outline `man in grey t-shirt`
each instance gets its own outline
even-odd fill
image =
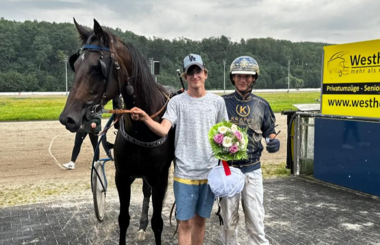
[[[153,121],[145,112],[138,108],[132,108],[132,119],[144,121],[150,129],[158,135],[163,137],[167,134],[172,126],[176,124],[175,135],[175,154],[176,162],[174,174],[174,193],[176,201],[177,211],[176,218],[180,221],[179,230],[179,244],[183,245],[185,244],[202,245],[204,239],[206,218],[210,217],[214,200],[214,196],[207,183],[207,176],[212,167],[217,166],[217,159],[213,157],[212,149],[208,141],[208,133],[211,127],[217,123],[228,119],[227,113],[224,100],[219,96],[209,93],[205,89],[205,83],[208,72],[200,56],[195,54],[190,54],[184,58],[184,71],[183,76],[188,83],[188,90],[181,94],[172,98],[169,102],[161,123]]]

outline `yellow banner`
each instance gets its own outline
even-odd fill
[[[322,107],[323,109],[322,114],[337,115],[352,116],[365,117],[376,118],[380,118],[380,99],[379,95],[344,95],[324,94],[322,97]]]
[[[380,118],[380,40],[373,40],[362,42],[329,46],[324,47],[324,53],[323,74],[321,112],[324,114]]]
[[[380,82],[380,40],[374,40],[372,41],[368,41],[356,43],[338,45],[328,46],[324,47],[324,64],[323,83],[346,83],[369,82]]]

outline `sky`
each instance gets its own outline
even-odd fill
[[[205,38],[225,36],[235,41],[252,38],[267,38],[267,37],[295,42],[307,41],[339,44],[357,42],[376,39],[380,39],[380,0],[228,0],[111,0],[107,1],[103,0],[0,0],[0,17],[9,20],[21,21],[30,20],[44,21],[61,23],[66,22],[73,23],[74,17],[80,25],[92,27],[94,18],[102,25],[127,31],[150,38],[157,37],[171,40],[179,38],[186,38],[194,40],[201,40]]]

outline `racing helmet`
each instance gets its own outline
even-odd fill
[[[234,86],[233,75],[236,74],[250,74],[254,76],[255,76],[255,81],[257,81],[259,73],[259,66],[256,60],[253,58],[249,56],[240,56],[233,61],[230,67],[230,80]]]

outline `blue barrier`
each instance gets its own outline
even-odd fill
[[[368,193],[374,195],[380,196],[380,123],[358,121],[327,119],[316,118],[315,125],[314,162],[314,177],[321,180],[353,189]]]

